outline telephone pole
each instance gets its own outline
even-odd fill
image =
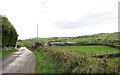
[[[37,43],[38,41],[39,31],[38,24],[37,25]],[[43,2],[43,7],[45,3],[45,0]]]

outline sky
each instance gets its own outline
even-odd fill
[[[0,0],[0,15],[5,15],[13,25],[16,29],[19,36],[18,39],[24,39],[35,38],[37,35],[37,23],[38,25],[39,33],[39,37],[45,38],[46,37],[71,37],[83,35],[89,35],[99,33],[108,33],[117,32],[118,30],[118,3],[120,0]]]

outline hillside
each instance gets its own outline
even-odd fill
[[[25,46],[26,45],[28,45],[26,44],[32,45],[36,42],[40,42],[46,44],[44,43],[53,42],[74,42],[86,44],[100,44],[114,46],[119,46],[119,41],[118,36],[120,33],[120,32],[116,32],[112,33],[102,33],[90,35],[79,36],[75,37],[57,37],[43,38],[37,38],[39,39],[35,38],[23,40],[22,44],[24,41]],[[17,42],[18,45],[20,45],[21,43],[22,42]]]
[[[118,41],[119,40],[118,37],[120,36],[120,32],[116,32],[112,33],[102,33],[90,35],[86,35],[74,37],[56,37],[42,38],[38,38],[39,43],[40,42],[44,42],[45,43],[54,41],[63,42],[89,42],[87,41],[91,42],[89,41],[95,41],[99,40],[104,41]],[[37,38],[32,38],[30,39],[26,39],[26,41],[37,41]]]
[[[51,40],[53,41],[57,41],[70,42],[83,42],[94,41],[99,40],[103,41],[112,40],[110,41],[118,40],[118,36],[120,33],[119,32],[116,32],[112,33],[102,33],[90,35],[87,35],[75,37],[63,37]]]

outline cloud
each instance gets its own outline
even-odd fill
[[[117,18],[116,12],[112,11],[107,11],[109,12],[104,12],[96,14],[92,14],[85,16],[81,17],[83,18],[78,18],[73,20],[69,20],[59,21],[54,23],[54,26],[59,29],[74,29],[86,27],[99,25],[104,24],[108,24],[116,22],[118,17]]]

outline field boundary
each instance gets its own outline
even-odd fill
[[[106,54],[102,55],[92,56],[95,57],[104,58],[105,57],[109,58],[120,57],[120,53],[117,53],[113,54]]]

